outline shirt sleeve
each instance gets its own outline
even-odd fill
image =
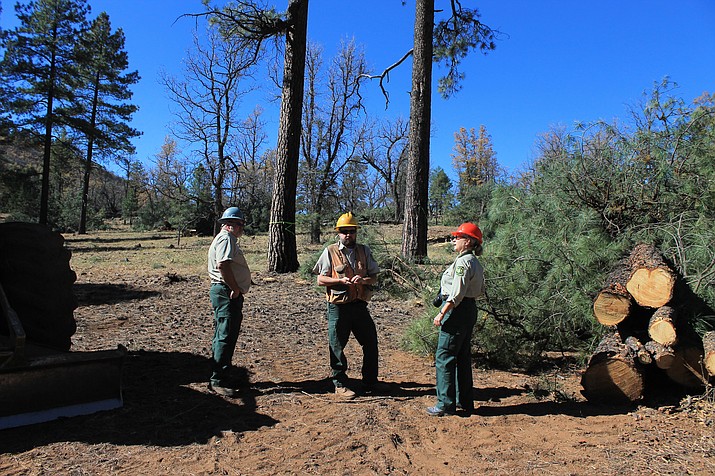
[[[368,276],[374,277],[378,275],[380,271],[379,265],[374,258],[370,249],[367,245],[364,245],[366,263]]]
[[[235,243],[227,236],[221,238],[216,244],[215,253],[216,251],[216,264],[228,261],[232,261],[235,252],[234,249]]]
[[[327,247],[323,251],[315,265],[312,271],[313,274],[327,276],[331,275],[331,264]]]

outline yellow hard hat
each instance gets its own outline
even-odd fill
[[[336,231],[344,227],[352,227],[359,228],[357,220],[351,212],[347,212],[340,216],[335,226]]]

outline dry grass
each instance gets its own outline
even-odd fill
[[[108,274],[137,273],[149,275],[205,275],[206,252],[211,242],[211,237],[186,236],[178,240],[176,232],[145,232],[133,231],[126,225],[114,221],[110,229],[83,235],[71,234],[65,235],[67,247],[74,252],[71,265],[78,275],[92,271],[100,271]],[[240,243],[251,269],[262,271],[267,268],[268,234],[262,233],[241,237]],[[397,256],[400,251],[402,230],[400,225],[371,226],[367,225],[362,232],[370,235],[370,239],[378,242],[391,254]],[[299,233],[296,238],[299,262],[303,263],[312,259],[314,254],[322,249],[325,244],[311,244],[307,233]],[[451,259],[451,248],[445,243],[431,242],[428,252],[430,258],[437,268]],[[430,240],[438,240],[449,236],[450,227],[431,227],[428,234]],[[326,243],[334,240],[333,231],[328,228],[323,233],[322,240]]]

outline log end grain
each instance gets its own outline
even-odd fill
[[[670,270],[662,268],[649,269],[647,268],[640,268],[634,271],[626,285],[628,291],[638,304],[647,307],[656,308],[666,305],[672,298],[676,280],[674,275]]]
[[[665,346],[673,346],[677,341],[677,333],[675,328],[670,321],[658,321],[649,326],[648,333],[653,340]]]
[[[715,376],[715,331],[710,331],[704,334],[702,341],[704,349],[704,366],[708,374],[711,379]]]
[[[628,317],[631,311],[631,299],[625,296],[605,291],[599,293],[594,302],[593,309],[594,315],[598,322],[607,326],[613,326],[621,322]]]

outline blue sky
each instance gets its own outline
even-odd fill
[[[440,98],[434,87],[431,150],[432,167],[440,166],[452,175],[451,157],[455,132],[461,127],[476,129],[483,124],[490,133],[499,164],[514,172],[534,158],[534,143],[538,136],[557,124],[571,129],[576,121],[626,119],[629,106],[636,105],[653,86],[667,75],[680,86],[674,93],[689,102],[706,91],[715,93],[715,0],[586,1],[568,0],[462,0],[465,6],[478,6],[484,23],[504,33],[495,50],[486,55],[475,53],[462,65],[467,76],[461,92],[447,101]],[[114,27],[124,29],[131,69],[137,69],[143,79],[134,88],[134,103],[140,107],[132,125],[145,133],[135,141],[138,158],[146,163],[158,151],[173,119],[165,92],[157,80],[160,71],[178,75],[185,52],[191,45],[191,30],[195,25],[192,19],[176,19],[183,13],[200,11],[200,0],[89,0],[94,15],[106,10]],[[336,53],[341,40],[352,38],[363,45],[368,62],[376,73],[397,60],[412,46],[414,0],[402,6],[400,0],[310,0],[308,38],[324,45],[326,58]],[[376,82],[367,93],[370,114],[409,117],[410,60],[393,73],[388,87],[392,98],[387,112]],[[260,103],[266,112],[269,147],[275,147],[277,105],[266,99],[276,91],[265,91],[242,104],[244,118]],[[5,1],[0,23],[6,29],[15,25],[13,4]],[[276,8],[283,11],[288,1],[274,1]],[[436,8],[446,8],[447,0],[436,0]]]

